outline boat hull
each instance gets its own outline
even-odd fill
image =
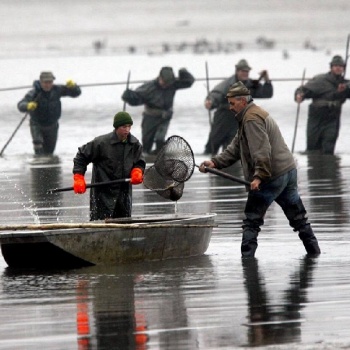
[[[204,254],[209,245],[214,224],[215,214],[202,215],[183,217],[174,216],[163,220],[142,220],[142,218],[115,221],[102,227],[72,228],[61,229],[25,231],[13,231],[0,235],[1,250],[6,263],[11,267],[40,267],[44,268],[53,267],[76,267],[94,265],[109,265],[126,263],[136,261],[143,261],[160,260],[198,256]]]

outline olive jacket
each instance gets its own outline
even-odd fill
[[[227,167],[240,160],[242,165],[244,176],[246,180],[251,182],[255,178],[259,178],[264,182],[268,182],[282,175],[296,167],[293,156],[285,142],[278,126],[272,117],[264,110],[252,102],[250,102],[245,109],[236,115],[239,126],[238,132],[228,147],[220,154],[212,158],[212,160],[218,169]]]

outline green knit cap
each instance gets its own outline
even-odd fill
[[[114,128],[118,128],[118,127],[129,124],[132,125],[133,123],[133,121],[131,117],[128,113],[123,111],[124,112],[119,112],[114,116],[114,120],[113,124]]]

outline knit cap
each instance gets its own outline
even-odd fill
[[[133,123],[133,121],[129,113],[122,111],[123,112],[119,112],[114,116],[113,127],[116,128],[117,128],[121,126],[129,124],[132,125]]]

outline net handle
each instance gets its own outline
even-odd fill
[[[214,168],[204,167],[205,171],[206,172],[214,174],[230,180],[240,183],[245,185],[250,186],[250,182],[249,182],[245,180],[231,175],[227,173]],[[200,167],[196,164],[195,166],[199,168]]]

